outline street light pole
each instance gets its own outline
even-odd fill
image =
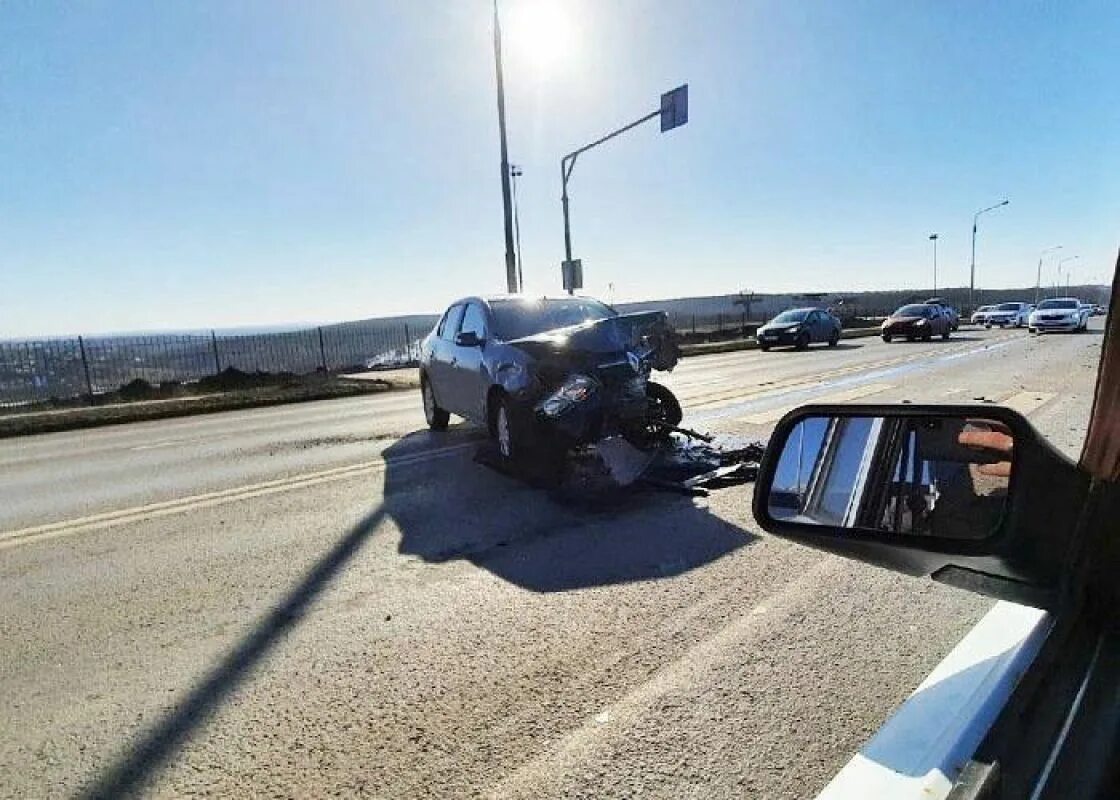
[[[1057,273],[1058,281],[1055,287],[1055,294],[1056,294],[1061,285],[1061,281],[1062,265],[1068,262],[1079,259],[1078,254],[1073,256],[1067,257],[1059,260],[1057,267]],[[1069,284],[1069,273],[1068,270],[1066,274],[1067,276],[1066,281],[1067,289]]]
[[[518,284],[518,292],[524,292],[523,275],[523,267],[521,251],[518,207],[517,196],[517,178],[522,176],[523,172],[520,166],[515,165],[511,165],[513,215],[516,255],[517,274]]]
[[[974,295],[975,289],[975,262],[976,240],[978,222],[978,218],[983,214],[1009,204],[1009,200],[1005,199],[1003,201],[992,206],[980,210],[975,213],[972,226],[971,253],[969,304],[974,311],[975,309]]]
[[[498,121],[499,125],[501,172],[504,224],[505,252],[507,291],[512,294],[518,290],[518,280],[514,252],[510,175],[508,156],[505,111],[504,84],[501,49],[501,32],[498,11],[497,0],[493,1],[494,24],[494,46],[497,92]]]
[[[1041,278],[1041,273],[1044,256],[1049,253],[1063,248],[1061,244],[1043,249],[1040,253],[1037,270],[1035,304],[1037,305],[1040,300]]]
[[[931,233],[928,238],[933,242],[933,293],[936,294],[937,288],[937,242],[939,238],[939,233]]]

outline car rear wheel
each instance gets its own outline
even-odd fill
[[[758,348],[764,352],[766,352],[770,350],[770,345],[764,344],[760,344]]]
[[[828,341],[828,346],[833,347],[837,346],[840,336],[839,332],[834,330],[830,335]]]
[[[426,421],[430,429],[434,431],[443,431],[448,427],[450,414],[438,406],[429,380],[425,376],[421,381],[421,389],[422,399]]]
[[[942,339],[946,341],[950,339],[951,330],[950,329],[946,329],[942,334]]]

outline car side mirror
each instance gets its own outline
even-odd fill
[[[456,334],[455,341],[456,345],[464,347],[480,347],[485,342],[473,331],[467,331]]]
[[[1070,510],[1080,508],[1088,487],[1088,476],[1046,442],[1019,413],[995,405],[925,406],[902,404],[882,406],[838,405],[805,406],[788,414],[776,427],[761,464],[754,497],[754,516],[764,530],[817,548],[1012,601],[1046,608],[1055,598],[1073,522]]]

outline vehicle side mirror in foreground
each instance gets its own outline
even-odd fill
[[[475,331],[468,331],[462,332],[456,335],[455,340],[456,345],[464,347],[478,347],[482,345],[483,341]]]
[[[1088,477],[1047,443],[1020,414],[999,406],[920,406],[905,404],[888,406],[833,405],[806,406],[789,413],[776,427],[761,465],[754,498],[754,515],[764,530],[805,544],[914,575],[929,575],[938,580],[1003,599],[1044,607],[1050,604],[1058,587],[1073,522],[1087,491]]]

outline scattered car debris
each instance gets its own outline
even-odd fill
[[[725,434],[709,435],[689,430],[688,434],[672,432],[654,447],[639,448],[622,436],[612,436],[574,450],[562,463],[562,469],[556,469],[557,462],[549,459],[513,462],[503,457],[494,443],[486,442],[479,447],[474,460],[505,474],[523,480],[533,486],[550,489],[568,498],[576,497],[586,500],[602,499],[629,487],[644,487],[676,492],[691,496],[706,496],[710,490],[754,481],[766,443]]]

